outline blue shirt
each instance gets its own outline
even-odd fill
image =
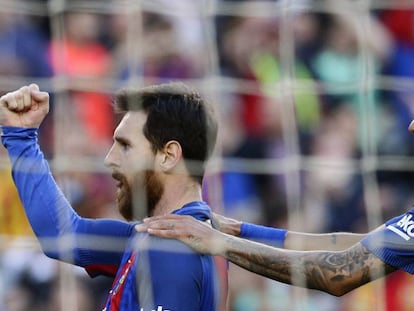
[[[218,284],[215,275],[214,262],[212,257],[194,253],[190,248],[179,241],[159,238],[143,233],[132,236],[122,259],[121,267],[118,271],[113,287],[108,298],[106,310],[135,310],[150,311],[155,310],[159,311],[174,310],[216,310]],[[209,214],[204,203],[194,202],[174,212],[175,214],[190,215],[200,220],[206,220]]]
[[[2,142],[8,151],[12,166],[12,175],[30,223],[46,255],[50,257],[84,267],[90,275],[107,275],[115,278],[106,306],[106,310],[173,311],[216,311],[218,304],[218,283],[215,264],[211,256],[197,254],[179,241],[157,238],[144,233],[135,233],[133,223],[110,219],[89,219],[81,217],[75,212],[60,190],[52,176],[49,166],[38,146],[36,129],[3,127]],[[177,214],[190,215],[200,220],[207,220],[210,215],[210,209],[205,202],[192,202],[173,212]]]
[[[409,212],[394,218],[386,222],[384,227],[371,233],[360,242],[371,252],[387,264],[410,273],[414,275],[414,206]]]

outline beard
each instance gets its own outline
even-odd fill
[[[117,195],[117,203],[120,214],[128,221],[144,219],[144,217],[153,216],[155,208],[164,192],[164,187],[158,175],[154,171],[146,170],[143,176],[138,174],[134,179],[131,186],[123,174],[117,173],[112,174],[113,178],[119,181]]]

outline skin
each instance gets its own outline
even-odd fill
[[[105,163],[112,171],[113,178],[117,180],[117,200],[120,213],[128,220],[138,220],[148,216],[156,216],[168,214],[189,202],[201,200],[201,185],[190,177],[185,165],[180,144],[176,141],[168,141],[162,149],[154,152],[149,142],[143,134],[143,127],[147,117],[144,112],[136,111],[130,111],[124,116],[114,132],[114,142],[105,159]],[[22,87],[14,92],[9,92],[0,98],[0,125],[27,128],[39,128],[39,127],[49,111],[49,93],[40,91],[37,84]]]
[[[296,250],[343,250],[351,246],[361,240],[367,234],[362,234],[338,232],[321,234],[314,234],[291,231],[288,231],[284,243],[283,248],[287,249]],[[239,236],[242,222],[234,219],[228,218],[220,214],[212,213],[212,223],[214,228],[224,233],[235,236]]]
[[[0,98],[0,124],[4,126],[11,126],[31,128],[38,128],[49,111],[49,94],[46,92],[41,92],[37,84],[31,84],[31,85],[23,87],[13,92],[8,93]]]
[[[190,202],[202,201],[202,191],[200,183],[190,176],[185,164],[180,143],[173,140],[167,142],[162,149],[154,152],[149,142],[143,134],[143,129],[147,116],[144,112],[136,111],[130,111],[124,116],[114,132],[113,138],[114,142],[105,159],[105,164],[111,169],[113,178],[118,181],[117,186],[117,200],[120,213],[128,220],[134,219],[138,220],[144,217],[166,215]],[[26,128],[39,128],[49,111],[49,93],[40,91],[36,83],[23,87],[13,92],[8,93],[0,98],[0,126],[6,126]],[[220,310],[225,310],[226,297],[222,298]]]
[[[164,216],[145,219],[144,224],[136,226],[138,231],[146,231],[151,234],[162,237],[179,239],[197,251],[203,253],[222,256],[237,265],[250,271],[280,282],[323,291],[336,296],[340,296],[362,285],[397,270],[386,264],[372,254],[359,242],[342,251],[300,251],[281,249],[254,242],[227,234],[214,229],[210,226],[187,217],[175,215]],[[303,234],[304,239],[318,238],[318,235]],[[323,240],[332,234],[321,235]],[[300,233],[293,233],[297,238]]]
[[[312,251],[308,252],[278,249],[236,237],[219,231],[188,216],[164,215],[188,202],[201,199],[201,187],[190,180],[188,174],[183,174],[185,167],[182,158],[181,148],[177,142],[172,141],[166,144],[165,148],[149,158],[154,160],[153,172],[157,172],[159,180],[164,186],[164,191],[156,204],[156,211],[152,214],[157,217],[146,219],[144,224],[137,227],[137,231],[147,231],[151,234],[169,238],[177,238],[192,247],[198,252],[221,256],[246,269],[281,282],[324,291],[333,295],[340,296],[362,285],[397,270],[386,264],[373,255],[359,242],[343,251]],[[33,84],[7,94],[0,98],[0,124],[6,126],[29,127],[39,127],[49,110],[49,95],[45,92],[41,92],[37,85]],[[107,165],[125,175],[126,180],[133,185],[132,178],[127,172],[130,165],[134,167],[131,158],[131,163],[121,168],[117,168],[118,161],[114,146],[109,153],[106,160]],[[123,136],[121,129],[114,136],[116,148],[123,148],[118,138]],[[414,132],[414,120],[409,127],[410,132]],[[133,148],[139,148],[138,142],[133,142]],[[140,121],[131,116],[130,122]],[[305,282],[297,282],[299,275]],[[338,243],[337,238],[333,238],[334,244]],[[120,188],[119,192],[126,191]]]
[[[114,142],[105,159],[105,165],[109,167],[112,171],[112,177],[118,181],[117,186],[117,200],[119,211],[126,220],[141,219],[147,215],[152,215],[156,204],[162,195],[163,191],[162,185],[156,187],[159,191],[150,192],[151,186],[148,184],[146,176],[151,176],[156,184],[160,184],[158,174],[154,171],[155,159],[156,155],[151,150],[150,144],[143,134],[142,129],[146,121],[147,116],[142,112],[128,112],[123,118],[114,133],[113,138]],[[145,193],[150,195],[146,198]]]

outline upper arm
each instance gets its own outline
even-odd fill
[[[80,218],[76,228],[73,249],[74,264],[85,267],[90,275],[104,274],[111,275],[115,275],[122,258],[130,236],[134,229],[134,225],[123,221],[108,219],[94,219]]]

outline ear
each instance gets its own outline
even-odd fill
[[[161,170],[161,171],[166,172],[173,170],[181,160],[183,156],[182,154],[182,150],[181,146],[179,142],[173,140],[166,143],[162,151],[159,152],[159,166]]]

